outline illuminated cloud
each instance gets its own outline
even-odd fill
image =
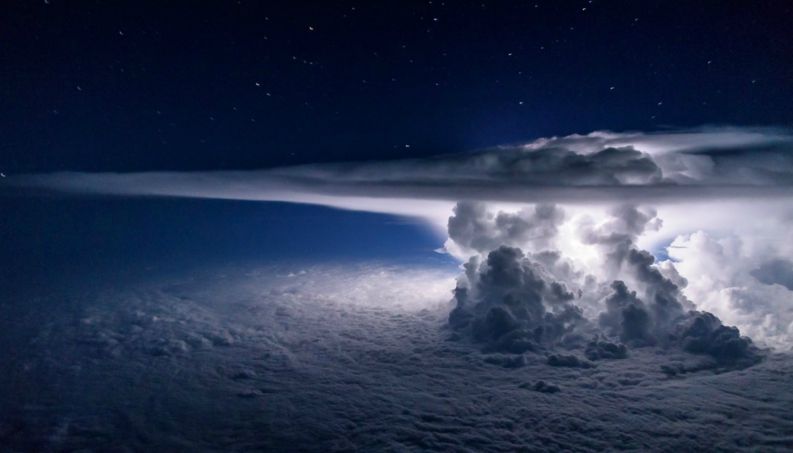
[[[390,207],[375,207],[377,198],[445,201],[474,200],[510,202],[625,202],[668,202],[755,197],[779,197],[793,195],[793,136],[788,129],[756,128],[702,128],[658,133],[625,133],[595,132],[585,135],[540,139],[528,144],[507,146],[477,152],[390,161],[320,164],[251,171],[110,173],[87,173],[75,172],[15,176],[3,181],[8,184],[76,192],[113,194],[301,202],[364,210],[392,210],[399,215],[412,210],[394,201]]]
[[[454,216],[449,219],[450,241],[476,251],[465,265],[454,293],[456,306],[449,316],[450,326],[484,346],[485,350],[512,353],[583,349],[590,360],[627,357],[629,349],[652,346],[680,349],[687,352],[706,355],[714,360],[713,366],[746,366],[754,363],[760,358],[750,339],[741,336],[738,329],[722,325],[721,321],[711,313],[695,311],[696,305],[687,299],[682,290],[687,284],[669,261],[661,268],[650,253],[637,248],[636,240],[647,228],[656,228],[660,223],[655,211],[624,205],[610,211],[609,217],[597,223],[579,222],[578,238],[567,238],[598,249],[601,260],[598,266],[586,265],[553,249],[553,240],[564,217],[561,209],[554,206],[539,206],[514,215],[490,212],[482,205],[463,203],[456,207]],[[544,234],[525,234],[533,227]]]
[[[679,273],[689,281],[684,291],[702,309],[712,312],[728,323],[740,326],[742,331],[756,340],[782,350],[793,349],[793,290],[785,286],[791,253],[790,247],[791,233],[787,230],[768,225],[764,235],[753,232],[737,231],[727,235],[718,235],[711,232],[699,231],[678,236],[669,246],[669,256],[676,261],[675,266]]]
[[[549,283],[562,282],[567,290],[584,294],[577,304],[584,318],[617,337],[655,339],[658,332],[619,330],[626,308],[651,331],[663,323],[657,298],[675,301],[666,308],[705,309],[763,343],[781,348],[793,346],[793,317],[790,313],[790,272],[780,264],[793,260],[793,250],[778,243],[788,236],[793,190],[793,131],[781,128],[706,127],[658,132],[603,132],[547,138],[474,152],[389,161],[318,164],[250,171],[112,173],[67,173],[14,175],[1,181],[6,186],[79,193],[295,202],[423,218],[449,237],[442,250],[465,262],[478,255],[479,262],[469,265],[483,276],[491,275],[487,254],[500,250],[493,259],[508,252],[500,246],[520,249],[526,256],[513,260],[520,269],[545,269],[538,278]],[[705,244],[728,236],[745,245],[741,252]],[[676,263],[654,259],[666,255]],[[642,303],[631,302],[633,290]],[[488,298],[480,287],[480,302]],[[627,203],[640,207],[616,208]],[[611,286],[620,280],[626,287]]]

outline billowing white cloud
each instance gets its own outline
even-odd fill
[[[548,355],[483,353],[445,329],[450,274],[430,268],[371,265],[303,265],[282,266],[211,266],[143,279],[122,277],[106,284],[94,279],[73,282],[76,289],[12,306],[23,314],[5,325],[2,338],[9,347],[0,381],[4,389],[0,434],[5,448],[13,450],[118,450],[121,444],[132,450],[238,450],[309,451],[356,450],[487,451],[606,450],[618,447],[631,450],[730,451],[738,449],[779,450],[790,446],[793,362],[788,355],[772,354],[759,364],[737,372],[716,373],[698,370],[700,356],[673,349],[635,348],[628,351],[602,338],[588,344],[584,352],[561,350]],[[629,353],[626,360],[608,360]]]
[[[623,358],[628,355],[627,348],[654,346],[675,348],[712,357],[715,366],[744,366],[757,361],[757,353],[750,340],[740,335],[738,329],[725,326],[711,313],[696,311],[697,306],[685,296],[682,290],[688,284],[669,261],[660,266],[651,254],[638,248],[635,241],[645,230],[658,228],[661,223],[654,210],[625,205],[613,209],[606,218],[598,222],[585,217],[574,220],[578,234],[576,238],[566,238],[565,242],[577,241],[582,247],[595,247],[598,264],[583,263],[574,256],[566,256],[553,246],[565,216],[557,206],[540,206],[514,214],[489,212],[484,204],[460,203],[449,221],[450,242],[472,252],[455,289],[456,308],[450,313],[449,324],[489,350],[513,353],[552,351],[557,348],[584,349],[588,359]]]
[[[605,299],[613,292],[628,301],[632,290],[647,305],[657,297],[640,276],[645,249],[660,257],[667,254],[675,261],[644,264],[647,279],[656,271],[682,291],[674,296],[684,307],[708,310],[762,343],[785,349],[793,346],[793,315],[789,314],[791,278],[784,264],[793,260],[789,226],[793,220],[793,207],[788,203],[793,192],[793,131],[783,128],[705,127],[649,133],[597,131],[584,135],[544,138],[525,144],[503,146],[482,151],[405,160],[305,165],[256,171],[108,173],[69,173],[14,175],[0,182],[7,186],[131,196],[162,196],[296,202],[422,218],[450,236],[443,249],[463,261],[477,254],[483,264],[489,252],[503,246],[521,248],[528,256],[514,260],[539,260],[535,252],[544,250],[559,253],[557,264],[543,266],[553,279],[588,294],[594,302],[579,304],[585,318],[592,320],[607,309]],[[640,209],[614,214],[615,206],[625,203],[639,205]],[[574,286],[561,269],[577,272]],[[600,284],[586,287],[586,275],[592,275]],[[635,270],[624,275],[624,266],[633,261]],[[614,280],[623,281],[627,288],[610,286]],[[713,246],[728,241],[741,246]]]
[[[789,281],[790,255],[784,249],[791,239],[789,233],[771,237],[735,233],[723,236],[702,231],[678,236],[669,247],[669,257],[676,261],[675,266],[681,275],[689,281],[684,291],[702,309],[714,313],[727,323],[740,326],[743,332],[760,342],[784,350],[793,348],[793,290],[786,285]]]

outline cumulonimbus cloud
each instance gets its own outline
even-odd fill
[[[793,215],[788,201],[793,192],[793,130],[784,128],[704,127],[658,132],[603,132],[538,139],[530,143],[504,146],[473,152],[403,160],[317,164],[247,171],[105,173],[64,172],[45,174],[10,175],[0,181],[0,186],[80,193],[134,196],[158,196],[307,203],[347,209],[421,217],[449,235],[444,250],[464,261],[473,254],[484,256],[500,247],[543,248],[555,236],[571,237],[570,222],[560,223],[563,210],[550,205],[562,205],[569,216],[597,211],[618,224],[608,224],[608,234],[590,226],[582,237],[588,245],[613,244],[614,262],[634,263],[637,279],[629,287],[646,285],[637,277],[648,255],[630,251],[626,237],[640,250],[663,251],[675,261],[682,277],[692,279],[691,284],[673,283],[701,309],[705,309],[764,343],[787,349],[793,344],[793,310],[789,310],[790,290],[782,264],[793,261],[789,223]],[[622,276],[610,276],[596,294],[604,302],[613,291],[612,303],[621,317],[626,306],[641,318],[639,309],[654,311],[655,295],[644,294],[642,305],[632,300],[631,289],[608,285]],[[663,218],[663,227],[642,223],[649,214],[640,210],[607,215],[608,207],[625,203],[658,208],[649,218]],[[657,319],[649,317],[643,339],[657,337]],[[575,241],[563,241],[559,248],[569,256],[586,249],[570,250]],[[740,247],[721,246],[725,234],[732,234]],[[528,269],[535,269],[522,258],[516,256],[511,260]],[[455,205],[460,200],[490,202],[486,208],[475,203]],[[604,315],[604,329],[619,333]],[[630,225],[642,225],[642,234],[637,236]],[[493,258],[507,257],[510,252],[500,251]],[[451,223],[446,223],[455,206],[457,210]],[[486,277],[491,275],[486,267],[478,272]],[[634,339],[635,332],[617,334]],[[500,214],[500,204],[511,206]],[[648,280],[658,276],[647,270]],[[530,257],[535,261],[553,256]],[[680,293],[673,298],[685,302]]]
[[[459,203],[449,221],[450,241],[475,253],[466,263],[454,292],[455,308],[449,315],[449,324],[454,330],[484,345],[485,350],[521,354],[528,351],[540,352],[583,349],[587,359],[626,358],[631,348],[658,346],[709,356],[713,361],[709,366],[746,366],[759,360],[758,352],[750,339],[742,336],[737,328],[726,326],[712,313],[696,311],[696,306],[682,292],[688,282],[679,275],[672,262],[658,263],[651,254],[637,247],[635,241],[647,229],[658,224],[654,210],[625,205],[613,209],[606,220],[598,224],[580,223],[578,241],[598,249],[601,263],[597,266],[582,266],[575,256],[567,256],[554,246],[565,216],[557,206],[546,205],[514,214],[489,212],[485,205],[467,203]]]

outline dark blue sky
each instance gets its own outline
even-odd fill
[[[129,2],[48,0],[6,2],[0,22],[0,94],[0,171],[10,173],[61,170],[109,171],[256,168],[320,161],[380,159],[461,151],[544,136],[602,129],[656,129],[669,125],[734,124],[791,125],[793,116],[793,3],[786,1],[727,2],[723,1],[514,1],[255,2],[251,1]]]
[[[157,275],[180,269],[194,270],[214,265],[276,262],[283,265],[306,266],[319,263],[338,263],[354,261],[386,262],[411,266],[437,266],[453,268],[456,264],[453,258],[433,251],[444,243],[442,238],[420,222],[378,214],[355,212],[298,204],[157,198],[44,196],[40,197],[0,197],[0,247],[0,280],[12,292],[35,286],[48,288],[75,280],[82,283],[89,279],[112,281],[122,275]]]

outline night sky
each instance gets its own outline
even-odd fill
[[[793,121],[793,38],[793,5],[784,1],[732,2],[591,1],[557,2],[252,2],[84,2],[51,0],[8,2],[0,19],[0,85],[3,101],[0,105],[0,169],[7,174],[63,170],[108,171],[246,169],[325,161],[383,159],[464,151],[547,136],[597,130],[651,130],[707,124],[788,125]]]
[[[792,1],[281,1],[118,1],[16,0],[3,2],[0,31],[0,451],[789,451],[793,450],[793,10]]]

